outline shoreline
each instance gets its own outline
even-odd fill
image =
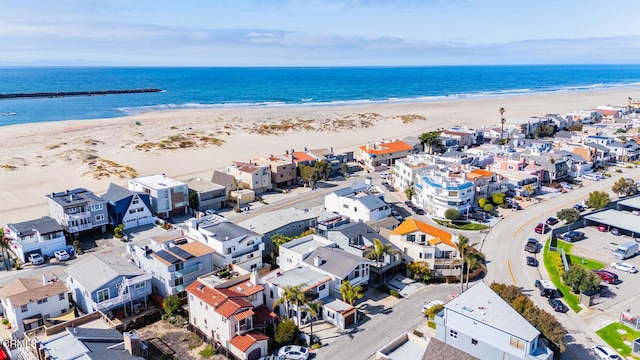
[[[424,132],[457,125],[475,128],[498,124],[500,120],[499,107],[505,107],[505,118],[521,118],[589,109],[602,105],[626,106],[628,97],[640,98],[640,87],[631,88],[495,97],[453,99],[444,101],[330,106],[195,109],[157,111],[123,117],[86,120],[72,120],[6,125],[0,135],[3,149],[0,158],[0,224],[23,221],[48,214],[45,194],[84,187],[102,196],[111,182],[126,186],[127,176],[160,173],[184,181],[191,177],[210,179],[213,170],[223,169],[232,161],[246,161],[271,154],[280,154],[291,149],[334,147],[334,151],[355,150],[358,145],[383,139],[401,139],[409,135],[417,136]]]

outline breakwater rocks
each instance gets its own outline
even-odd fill
[[[47,92],[25,93],[0,94],[0,99],[36,98],[53,98],[71,96],[92,96],[101,95],[122,94],[145,93],[161,92],[161,89],[149,88],[145,89],[134,89],[112,90],[83,91],[67,92]]]

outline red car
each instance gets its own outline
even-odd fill
[[[601,224],[597,226],[598,231],[604,232],[607,232],[608,230],[606,225],[602,224]]]
[[[534,230],[536,233],[541,234],[546,233],[550,228],[549,226],[543,223],[539,223]]]

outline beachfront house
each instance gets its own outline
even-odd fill
[[[287,208],[285,209],[275,210],[260,214],[249,219],[237,223],[238,225],[255,233],[261,235],[262,241],[265,245],[263,256],[268,256],[273,247],[272,236],[277,234],[292,238],[300,235],[307,230],[316,228],[318,216],[317,212],[307,209]]]
[[[211,182],[225,187],[226,200],[231,200],[231,192],[239,190],[239,185],[236,180],[234,176],[231,175],[224,172],[219,171],[215,170],[212,175]]]
[[[337,190],[325,196],[324,202],[326,210],[349,217],[353,221],[375,221],[391,216],[391,207],[383,200],[384,194],[376,192],[374,187],[369,184],[361,183],[354,183],[349,187]]]
[[[99,310],[111,318],[121,318],[140,313],[147,308],[147,298],[152,293],[151,275],[145,272],[134,265],[126,258],[122,256],[102,254],[97,255],[91,254],[86,254],[76,263],[66,268],[65,271],[68,275],[66,283],[72,294],[75,303],[82,312],[89,313]]]
[[[132,229],[141,226],[152,224],[155,222],[155,217],[152,212],[151,207],[151,201],[148,193],[140,192],[136,192],[112,183],[111,183],[107,192],[101,197],[106,200],[110,223],[116,226],[123,224],[125,229]]]
[[[262,255],[265,248],[261,235],[236,224],[230,222],[226,219],[217,215],[212,215],[189,219],[187,222],[188,230],[188,235],[198,241],[214,249],[213,258],[214,268],[217,269],[233,265],[248,271],[263,268]]]
[[[427,263],[430,269],[435,270],[441,275],[451,275],[451,269],[460,258],[453,234],[422,222],[413,218],[408,218],[399,226],[389,233],[389,241],[397,247],[402,252],[402,262],[406,264],[414,262],[423,262]]]
[[[414,152],[414,147],[404,141],[399,140],[387,141],[383,139],[381,142],[368,143],[359,147],[357,158],[360,163],[364,165],[365,169],[369,172],[374,172],[388,169],[393,166],[396,160],[407,156]]]
[[[10,282],[0,289],[0,299],[4,316],[9,322],[7,326],[12,339],[22,339],[25,332],[33,330],[44,325],[44,321],[48,319],[52,319],[66,313],[69,309],[69,300],[67,295],[68,289],[62,281],[49,281],[45,275],[40,278],[18,278]]]
[[[474,184],[475,198],[476,202],[481,198],[486,198],[490,199],[494,193],[505,193],[509,189],[507,188],[508,178],[494,172],[480,169],[474,169],[469,171],[465,171],[466,175],[466,178]]]
[[[200,177],[190,179],[186,182],[189,190],[189,205],[191,209],[203,212],[207,210],[217,210],[226,207],[227,194],[227,190],[225,186],[208,181],[205,181]]]
[[[270,168],[271,182],[273,187],[282,189],[293,185],[296,183],[297,175],[297,166],[291,154],[285,154],[281,155],[269,155],[269,157],[257,159],[253,162],[260,165],[265,165]]]
[[[243,163],[234,161],[232,164],[227,166],[226,170],[227,174],[232,175],[240,185],[242,188],[251,190],[257,194],[261,194],[272,189],[271,176],[271,168],[267,165],[259,165],[254,162]]]
[[[7,228],[5,235],[9,241],[9,248],[23,264],[28,261],[29,255],[33,253],[38,253],[45,256],[53,257],[56,250],[66,249],[66,240],[63,229],[59,223],[54,219],[48,216],[39,218],[18,223],[13,223],[7,224]]]
[[[415,193],[411,201],[432,216],[444,217],[445,211],[451,208],[457,209],[460,214],[464,214],[471,210],[474,205],[473,201],[475,196],[474,183],[466,178],[465,172],[453,172],[448,168],[442,171],[434,169],[425,170],[416,175],[416,181],[414,185]]]
[[[49,215],[59,223],[64,230],[76,237],[82,232],[89,232],[96,229],[102,233],[106,232],[106,226],[109,222],[107,206],[107,201],[88,190],[83,188],[77,188],[47,195],[49,208]]]
[[[227,281],[219,278],[212,274],[200,278],[187,287],[189,314],[189,322],[196,333],[208,340],[219,344],[232,353],[235,358],[244,360],[257,359],[268,355],[268,347],[270,339],[265,333],[268,327],[272,327],[278,317],[263,304],[263,296],[264,288],[256,271]]]
[[[128,188],[133,191],[147,193],[150,197],[151,208],[155,215],[163,219],[172,216],[187,214],[188,202],[188,188],[185,183],[169,178],[164,174],[153,175],[138,177],[128,180]]]
[[[444,310],[435,316],[436,330],[436,338],[445,343],[480,359],[500,359],[553,360],[553,352],[548,347],[545,339],[540,337],[540,332],[488,286],[481,281],[444,305]]]
[[[214,270],[213,261],[214,250],[203,243],[190,239],[182,234],[182,230],[176,230],[146,239],[127,246],[127,252],[131,260],[139,267],[152,275],[153,292],[158,294],[162,297],[177,295],[182,298],[186,297],[185,288],[199,277]]]

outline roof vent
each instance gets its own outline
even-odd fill
[[[324,261],[322,257],[320,256],[316,256],[314,259],[314,266],[318,267],[322,265]]]
[[[236,289],[238,292],[243,292],[243,288],[239,286],[237,286]]]
[[[203,292],[205,287],[204,285],[200,285],[196,288],[200,291]]]

